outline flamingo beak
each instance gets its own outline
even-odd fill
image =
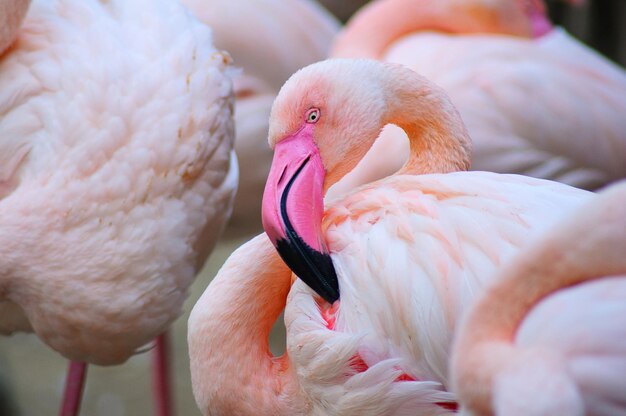
[[[299,131],[276,144],[271,168],[263,195],[262,212],[263,227],[282,258],[294,273],[323,298],[331,304],[339,298],[339,290],[337,276],[321,232],[321,223],[324,210],[323,199],[323,188],[325,172],[318,149],[313,140],[313,125],[306,124]]]

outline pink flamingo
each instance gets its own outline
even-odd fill
[[[459,115],[443,91],[408,68],[366,60],[329,60],[304,68],[291,77],[280,91],[271,113],[269,141],[275,153],[263,200],[263,220],[267,235],[258,236],[233,253],[193,309],[189,322],[189,342],[193,388],[197,403],[204,414],[346,415],[445,414],[456,410],[455,397],[448,390],[448,351],[457,321],[483,288],[494,280],[497,269],[527,243],[527,239],[590,198],[591,194],[562,184],[528,177],[481,172],[463,172],[469,165],[470,139]],[[410,139],[411,153],[408,161],[399,173],[352,191],[347,196],[330,202],[324,211],[323,194],[357,164],[388,122],[402,127]],[[270,328],[286,303],[287,354],[277,359],[269,351],[267,339]],[[292,285],[292,274],[272,248],[272,242],[299,279]]]
[[[453,350],[451,377],[464,410],[472,414],[543,415],[618,415],[626,411],[626,286],[626,181],[603,192],[532,243],[501,271],[499,281],[487,290],[472,307],[460,328]]]
[[[233,58],[235,65],[241,67],[242,73],[233,79],[236,98],[235,113],[236,137],[235,146],[240,168],[240,178],[237,196],[227,234],[239,233],[254,234],[261,231],[261,203],[263,190],[273,155],[267,144],[268,122],[271,106],[282,84],[297,70],[309,64],[324,59],[328,56],[333,39],[339,31],[339,23],[313,0],[182,0],[199,19],[213,29],[216,46],[229,52]]]
[[[368,57],[406,65],[444,88],[461,114],[473,140],[472,169],[505,173],[516,173],[558,181],[586,189],[593,189],[626,176],[626,117],[626,73],[608,60],[581,44],[560,28],[553,28],[544,12],[543,3],[538,0],[379,0],[371,3],[354,16],[337,39],[332,57]],[[391,173],[400,167],[408,155],[406,137],[396,130],[386,131],[360,166],[336,188],[341,192]]]
[[[229,214],[238,177],[233,151],[232,94],[227,57],[213,47],[210,29],[191,17],[186,9],[173,1],[122,1],[68,0],[64,1],[34,1],[14,43],[0,59],[0,275],[0,331],[6,335],[16,331],[34,331],[45,343],[72,361],[62,415],[77,414],[86,362],[101,365],[121,364],[152,339],[165,331],[180,314],[190,283],[218,237]],[[158,415],[169,414],[166,386],[160,383]],[[157,345],[157,368],[164,370],[162,337]]]

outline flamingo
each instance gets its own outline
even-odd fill
[[[345,415],[446,414],[456,410],[455,396],[448,391],[448,353],[456,323],[482,289],[494,280],[496,271],[533,236],[589,199],[594,194],[562,184],[528,177],[484,172],[464,172],[469,165],[470,139],[457,111],[443,90],[406,67],[369,60],[334,59],[313,64],[295,73],[282,88],[271,110],[269,140],[275,154],[263,199],[263,220],[266,234],[257,236],[232,254],[192,310],[188,324],[188,340],[194,396],[203,414]],[[410,139],[411,156],[400,172],[323,204],[324,192],[357,164],[388,122],[402,127]],[[267,335],[284,306],[287,332],[287,355],[274,358],[269,351]],[[292,271],[299,277],[292,285]]]
[[[322,7],[310,0],[183,0],[184,4],[203,22],[213,29],[216,46],[229,52],[236,66],[242,68],[242,73],[234,78],[236,139],[235,146],[240,168],[240,181],[232,216],[227,232],[229,236],[243,233],[254,235],[261,230],[261,204],[263,189],[273,154],[266,143],[270,110],[279,89],[289,76],[302,67],[327,57],[334,37],[339,31],[339,23]]]
[[[13,45],[0,59],[0,283],[0,332],[34,331],[44,343],[72,361],[61,415],[77,414],[86,362],[101,365],[121,364],[168,327],[181,313],[181,308],[194,277],[218,237],[228,217],[237,182],[237,168],[232,149],[233,134],[232,115],[233,99],[228,56],[213,47],[211,32],[178,3],[167,0],[157,1],[35,0]],[[169,414],[168,396],[159,396],[158,415]],[[157,343],[158,366],[163,366],[163,337]]]
[[[451,365],[452,383],[466,412],[471,414],[544,415],[618,415],[626,412],[626,280],[626,260],[623,253],[626,242],[626,181],[606,190],[552,228],[517,255],[500,273],[502,277],[480,297],[470,310],[460,329],[454,345]]]
[[[405,64],[445,89],[460,112],[473,140],[472,169],[505,173],[515,173],[559,181],[573,186],[592,190],[626,176],[626,117],[626,72],[568,35],[563,29],[552,27],[540,0],[377,0],[366,6],[352,18],[337,39],[331,55],[335,57],[364,57]],[[341,193],[358,185],[389,174],[401,167],[408,154],[407,138],[396,129],[388,129],[356,171],[335,188],[335,192]]]

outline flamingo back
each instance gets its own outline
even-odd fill
[[[333,402],[337,407],[326,411],[348,414],[351,405],[363,406],[360,414],[414,414],[416,406],[423,407],[425,414],[445,414],[454,411],[454,398],[446,389],[450,343],[457,323],[476,297],[495,279],[497,270],[535,234],[546,228],[558,218],[578,206],[592,194],[548,181],[513,175],[501,175],[483,172],[462,173],[440,175],[394,176],[362,187],[340,199],[329,202],[324,221],[328,245],[338,274],[341,296],[338,306],[322,306],[303,283],[298,280],[292,288],[286,310],[289,355],[297,370],[303,389],[318,406]]]

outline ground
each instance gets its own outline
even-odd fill
[[[3,398],[0,394],[0,416],[47,416],[57,414],[64,384],[67,361],[32,335],[20,334],[12,337],[0,337],[0,390],[4,390],[13,400],[13,407],[17,407],[17,411],[10,411],[3,408]],[[150,372],[150,354],[145,353],[134,357],[122,366],[112,367],[89,367],[85,394],[80,416],[129,416],[153,414]],[[186,337],[186,325],[189,312],[212,278],[231,252],[250,237],[240,237],[220,242],[192,287],[190,296],[185,305],[185,313],[174,325],[171,337],[174,349],[174,372],[176,414],[187,416],[200,415],[192,395]],[[284,331],[275,331],[272,341],[272,350],[280,352]]]

